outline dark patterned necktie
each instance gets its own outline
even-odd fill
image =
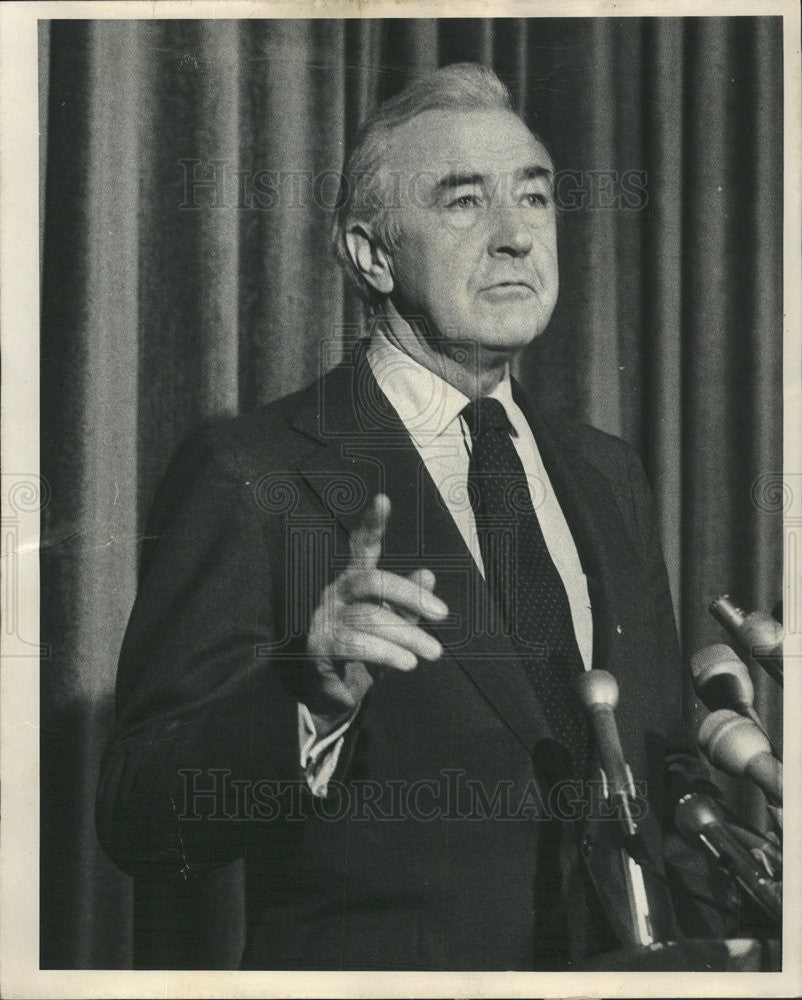
[[[473,401],[461,412],[471,432],[472,444],[467,487],[474,512],[487,583],[497,616],[496,624],[504,628],[518,648],[557,745],[547,767],[553,777],[583,777],[587,760],[588,732],[583,711],[574,691],[574,678],[583,668],[565,588],[550,555],[532,501],[525,470],[510,436],[511,428],[503,406],[497,399],[487,397]]]

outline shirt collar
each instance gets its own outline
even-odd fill
[[[512,386],[509,371],[509,364],[505,368],[504,376],[488,394],[489,397],[497,399],[503,405],[512,430],[513,436],[517,436],[519,432],[518,424],[520,415],[520,411],[514,401],[512,393]]]
[[[390,342],[380,329],[374,329],[367,352],[367,358],[378,384],[398,414],[417,446],[424,447],[431,444],[445,432],[462,432],[456,419],[469,401],[469,397]],[[488,395],[501,401],[514,427],[516,422],[512,414],[517,410],[513,400],[508,365],[503,377]]]

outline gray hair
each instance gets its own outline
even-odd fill
[[[426,73],[418,77],[401,92],[378,107],[363,123],[342,174],[333,227],[334,252],[348,279],[369,305],[375,307],[382,298],[365,280],[352,260],[346,242],[346,232],[353,221],[360,221],[371,224],[374,235],[389,253],[398,247],[400,236],[396,217],[387,207],[387,186],[382,170],[393,130],[425,111],[446,109],[466,111],[485,110],[513,111],[511,96],[507,88],[490,69],[474,63],[456,63]]]

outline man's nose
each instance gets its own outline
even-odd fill
[[[533,243],[531,228],[521,217],[520,210],[515,208],[501,208],[496,210],[490,235],[489,250],[492,255],[518,257],[526,255],[531,251]]]

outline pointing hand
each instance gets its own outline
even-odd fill
[[[324,591],[312,620],[306,648],[316,669],[316,698],[308,706],[318,721],[328,720],[330,729],[355,710],[381,669],[409,671],[417,666],[419,659],[434,661],[443,653],[440,643],[420,626],[418,622],[440,622],[448,613],[448,607],[434,595],[435,576],[429,569],[418,569],[407,577],[377,568],[384,534],[392,507],[387,496],[378,494],[350,539],[350,557],[348,567]]]

